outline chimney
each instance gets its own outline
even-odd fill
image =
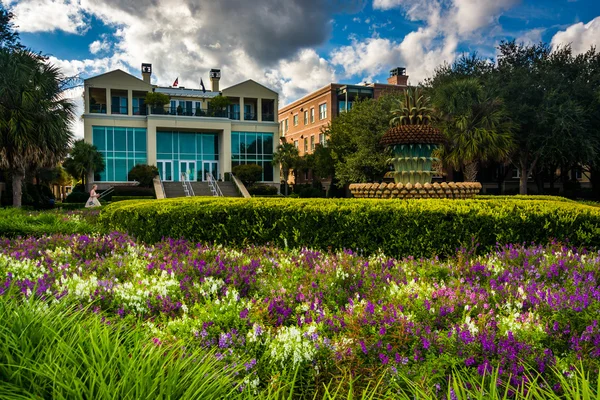
[[[388,84],[392,85],[403,86],[407,86],[408,77],[406,74],[406,69],[402,67],[398,67],[391,70],[390,71],[390,75],[388,79],[387,80]]]
[[[147,63],[142,63],[141,69],[142,71],[142,77],[144,82],[148,84],[151,84],[152,65]]]
[[[220,69],[211,69],[210,71],[210,75],[211,87],[212,85],[211,91],[215,92],[219,92],[219,82],[221,75]]]

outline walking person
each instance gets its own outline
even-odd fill
[[[90,196],[87,201],[85,206],[86,208],[97,207],[101,206],[101,205],[98,199],[100,195],[96,193],[97,185],[94,184],[90,192]]]

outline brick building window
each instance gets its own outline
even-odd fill
[[[304,111],[304,125],[307,125],[308,123],[308,110]]]
[[[311,108],[310,111],[310,122],[313,123],[314,123],[315,119],[315,114],[314,116],[315,111],[314,108]]]
[[[298,114],[295,114],[293,117],[293,122],[294,126],[297,126],[298,125],[298,121],[299,119]]]
[[[319,105],[319,116],[320,120],[326,119],[327,117],[327,105],[326,103],[324,104]]]
[[[308,138],[304,138],[304,152],[307,153],[308,151]]]
[[[294,143],[295,148],[298,149],[299,145],[299,144],[298,140],[295,140]]]
[[[324,133],[320,133],[319,136],[319,144],[320,144],[325,147],[326,145],[326,140],[325,135]]]
[[[310,141],[311,147],[311,151],[314,152],[315,148],[315,136],[313,135],[311,135]]]

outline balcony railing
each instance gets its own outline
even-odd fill
[[[147,115],[147,107],[140,107],[134,106],[132,109],[133,115]]]
[[[245,112],[244,115],[244,119],[248,121],[256,121],[257,119],[257,114],[253,112]]]
[[[121,114],[125,115],[128,114],[128,107],[126,106],[111,105],[111,113],[114,114]]]
[[[239,119],[239,113],[231,112],[224,110],[216,110],[197,108],[193,110],[185,108],[173,107],[156,107],[158,108],[152,107],[154,108],[150,108],[150,114],[155,115],[165,115],[184,116],[207,117],[227,118],[234,119]]]
[[[269,121],[273,122],[275,119],[274,113],[262,113],[262,121]]]
[[[93,113],[106,114],[106,105],[104,104],[96,104],[94,105],[90,105],[90,113]]]

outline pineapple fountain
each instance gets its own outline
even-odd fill
[[[392,150],[392,158],[388,159],[394,170],[387,173],[385,177],[393,177],[394,183],[380,183],[351,184],[349,188],[354,197],[363,198],[472,198],[481,190],[481,184],[477,182],[453,182],[431,183],[433,177],[436,173],[433,166],[438,159],[434,157],[434,151],[445,142],[445,137],[439,130],[430,125],[432,111],[427,106],[428,99],[423,95],[419,89],[406,89],[403,101],[399,101],[399,108],[392,111],[393,117],[390,122],[391,127],[382,137],[380,143]]]

